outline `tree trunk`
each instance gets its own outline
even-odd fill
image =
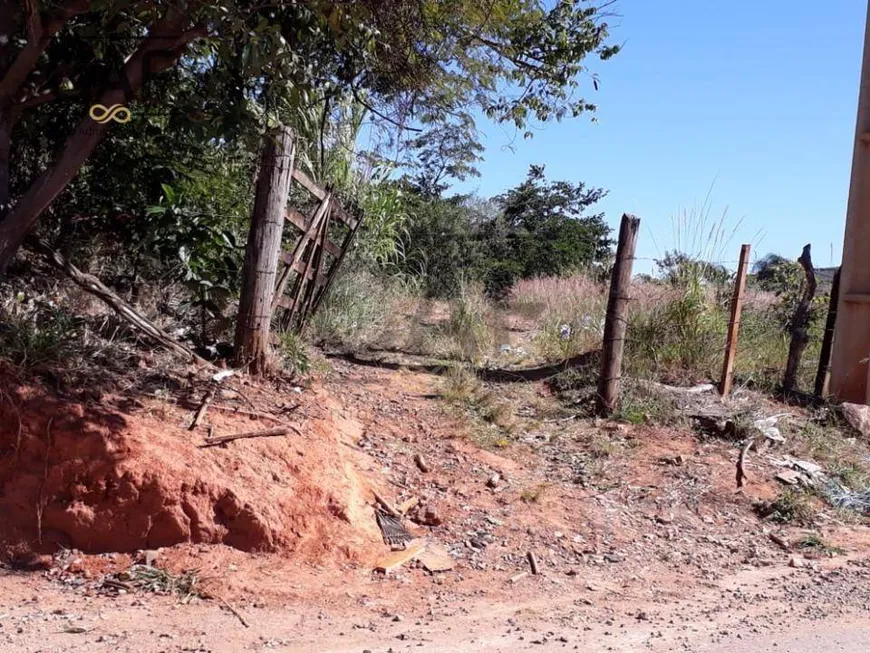
[[[13,124],[8,112],[0,110],[0,220],[1,222],[10,209],[10,173],[11,135]]]
[[[806,282],[803,295],[797,308],[792,322],[791,333],[791,338],[785,372],[783,380],[783,392],[786,396],[794,391],[797,381],[797,376],[802,356],[809,341],[808,329],[812,309],[811,305],[816,291],[816,282],[813,265],[811,259],[811,248],[808,243],[804,248],[798,261],[803,268],[806,278]]]
[[[601,413],[607,415],[612,414],[618,402],[630,296],[632,269],[640,223],[640,219],[632,215],[624,214],[621,221],[616,252],[616,258],[611,278],[602,347],[602,356],[598,387],[598,408]]]
[[[0,275],[2,275],[17,250],[34,227],[41,214],[67,186],[102,138],[111,123],[99,124],[86,113],[53,164],[35,180],[9,213],[0,222]],[[128,83],[128,89],[110,89],[103,92],[95,103],[108,107],[125,102],[127,92],[138,93],[147,75],[167,68],[174,64],[188,43],[204,33],[201,29],[185,30],[189,21],[183,12],[170,7],[164,17],[157,22],[147,37],[125,64],[123,73]],[[176,57],[171,62],[169,56],[159,60],[154,58],[158,52]]]
[[[271,306],[276,284],[278,262],[296,149],[291,129],[283,127],[266,136],[260,160],[255,202],[246,250],[235,342],[235,363],[237,367],[247,366],[250,373],[260,375],[269,370]]]

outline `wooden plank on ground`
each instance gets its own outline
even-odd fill
[[[417,556],[419,561],[427,571],[436,572],[449,571],[455,567],[455,562],[447,550],[443,547],[437,544],[426,544],[425,550]]]
[[[375,566],[375,570],[385,574],[387,574],[419,556],[426,548],[425,542],[416,540],[411,542],[405,550],[392,553],[379,561]]]

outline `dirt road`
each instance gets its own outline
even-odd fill
[[[176,598],[150,595],[89,596],[33,574],[0,575],[0,649],[11,653],[54,652],[118,653],[280,651],[304,653],[496,652],[593,650],[600,651],[775,652],[862,653],[870,648],[870,571],[862,560],[841,560],[819,569],[766,568],[745,570],[691,592],[681,600],[649,600],[616,591],[593,596],[578,587],[553,596],[539,591],[515,600],[441,596],[432,588],[421,589],[418,599],[398,607],[388,594],[356,596],[317,605],[302,603],[234,605],[235,615],[219,599],[180,605]]]

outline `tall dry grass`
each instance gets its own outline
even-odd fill
[[[513,287],[508,300],[509,309],[534,323],[536,332],[532,342],[536,354],[541,358],[550,362],[564,360],[600,347],[607,301],[605,286],[583,274],[575,274],[567,277],[552,277],[522,280]]]

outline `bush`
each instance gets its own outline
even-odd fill
[[[651,377],[674,383],[681,384],[718,377],[727,333],[728,315],[724,307],[717,304],[708,289],[697,280],[685,286],[674,298],[654,306],[648,310],[634,311],[630,319],[627,338],[627,364],[632,374]]]
[[[311,363],[308,349],[303,339],[291,331],[286,331],[279,334],[278,339],[279,348],[284,369],[295,376],[307,374],[311,367]]]
[[[401,306],[410,301],[416,301],[416,292],[413,284],[404,283],[402,279],[374,273],[364,268],[345,266],[340,272],[323,303],[311,321],[310,331],[313,337],[319,343],[340,347],[352,351],[371,346],[381,339],[402,313]]]
[[[80,341],[83,322],[65,312],[45,298],[26,300],[23,293],[17,293],[6,301],[0,314],[0,353],[5,360],[14,366],[27,371],[43,367],[63,367],[73,355],[75,346],[83,346]]]
[[[462,360],[478,363],[494,349],[495,341],[491,325],[492,313],[481,284],[463,282],[459,295],[451,304],[451,317],[447,329],[453,356]]]

